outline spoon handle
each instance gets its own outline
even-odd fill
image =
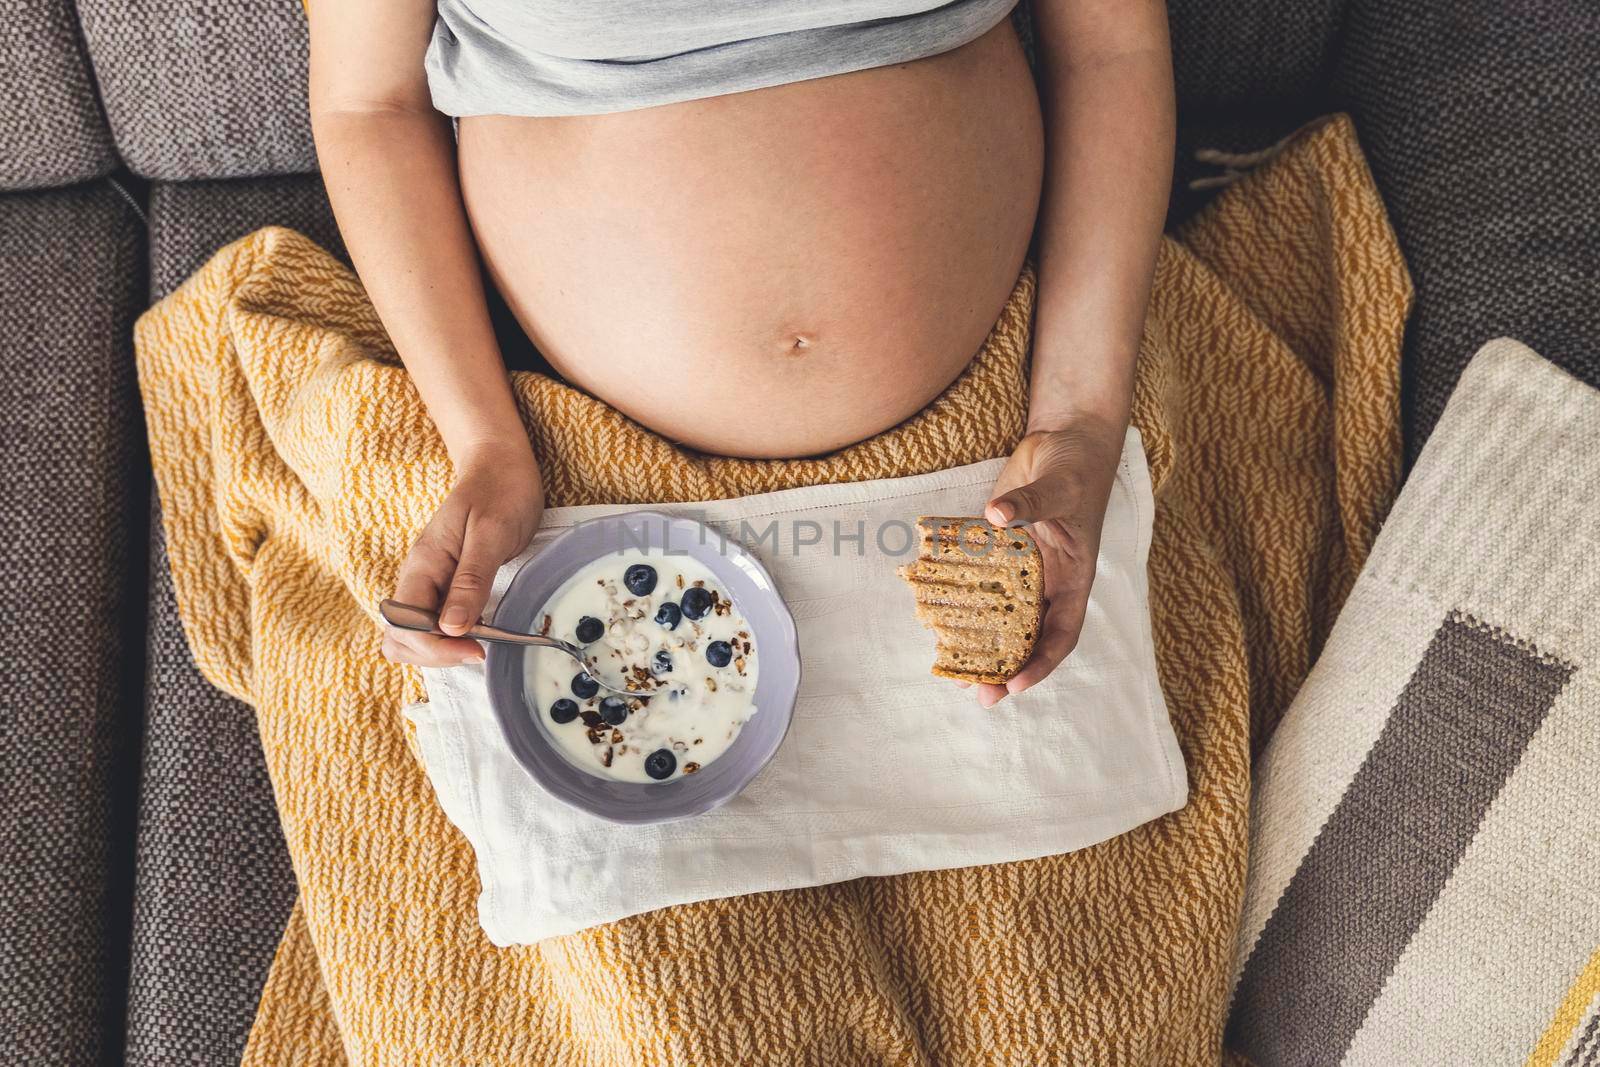
[[[435,634],[443,634],[439,627],[437,612],[387,598],[379,604],[379,610],[386,621],[397,628]],[[555,638],[512,631],[480,623],[470,628],[461,636],[470,638],[529,646],[567,649],[566,643]]]
[[[581,650],[564,641],[544,636],[508,630],[480,623],[468,629],[462,636],[475,639],[526,646],[557,648],[575,662],[580,669],[603,689],[625,697],[632,697],[636,694],[624,687],[619,687],[597,676],[595,667],[587,661]],[[380,613],[389,624],[398,628],[420,632],[443,635],[438,626],[438,613],[392,599],[384,599],[379,606]]]

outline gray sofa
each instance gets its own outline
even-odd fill
[[[0,834],[0,1047],[19,1064],[235,1064],[294,891],[250,710],[209,688],[192,664],[180,629],[151,498],[131,352],[131,321],[226,242],[269,222],[299,228],[337,252],[340,244],[316,170],[305,104],[306,32],[299,0],[220,5],[192,0],[14,0],[0,34],[0,437],[10,466],[3,528],[10,573],[0,582],[5,829]],[[1407,454],[1416,454],[1468,356],[1491,335],[1516,334],[1590,382],[1600,381],[1600,139],[1600,11],[1583,0],[1390,4],[1375,0],[1171,0],[1181,131],[1171,217],[1177,223],[1206,198],[1187,183],[1219,172],[1194,160],[1194,149],[1257,150],[1324,110],[1351,110],[1416,278],[1418,297],[1405,363]]]

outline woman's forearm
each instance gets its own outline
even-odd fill
[[[1133,373],[1170,187],[1174,132],[1173,86],[1164,7],[1153,0],[1107,3],[1096,0],[1048,0],[1035,6],[1047,148],[1045,181],[1037,236],[1038,286],[1029,430],[1056,429],[1082,418],[1121,424],[1128,418]]]
[[[321,167],[340,229],[360,276],[447,447],[458,466],[480,452],[527,445],[487,310],[476,252],[461,203],[448,119],[430,111],[404,107],[313,112],[313,124]]]

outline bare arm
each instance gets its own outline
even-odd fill
[[[1145,315],[1171,180],[1174,133],[1173,81],[1165,9],[1160,0],[1048,0],[1037,5],[1036,21],[1047,144],[1046,179],[1039,222],[1039,290],[1029,427],[1044,430],[1084,415],[1110,421],[1125,427],[1132,390],[1132,371]]]
[[[1171,178],[1174,131],[1173,85],[1165,9],[1161,0],[1038,0],[1034,12],[1046,137],[1046,170],[1037,237],[1039,281],[1027,434],[998,480],[986,515],[993,523],[1030,522],[1044,554],[1045,590],[1049,603],[1033,658],[1006,686],[982,686],[979,700],[987,706],[1044,678],[1072,651],[1081,630],[1098,553],[1100,532],[1130,412],[1134,366],[1147,307]]]
[[[309,5],[311,36],[310,92],[312,123],[322,172],[340,229],[365,287],[446,445],[457,472],[457,486],[402,567],[397,596],[433,608],[444,602],[444,629],[457,633],[479,617],[496,567],[522,548],[537,527],[541,500],[537,467],[515,405],[488,315],[475,246],[461,201],[450,121],[432,109],[423,63],[436,12],[432,0],[317,0]],[[425,663],[459,662],[481,656],[475,642],[391,635],[385,649],[396,658]]]

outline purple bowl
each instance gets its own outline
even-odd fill
[[[664,822],[712,811],[738,794],[768,764],[788,732],[800,678],[799,646],[794,620],[770,575],[756,557],[699,522],[652,511],[639,511],[582,522],[555,538],[517,573],[496,610],[493,625],[528,632],[536,631],[535,618],[545,604],[573,574],[601,558],[632,547],[692,557],[710,569],[750,626],[760,660],[754,712],[728,750],[694,774],[654,784],[609,781],[578,768],[559,752],[525,695],[524,656],[558,653],[491,643],[485,663],[490,701],[507,742],[520,763],[546,792],[571,806],[610,821],[633,824]]]

